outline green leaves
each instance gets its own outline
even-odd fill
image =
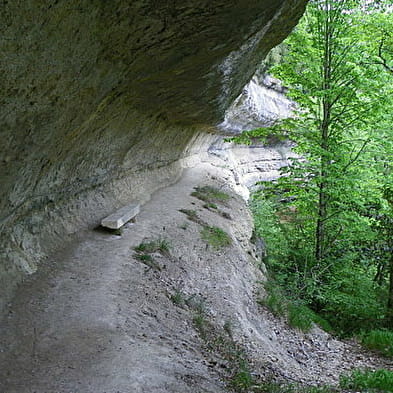
[[[322,313],[341,333],[380,325],[386,312],[389,275],[393,275],[393,259],[391,253],[393,246],[393,134],[392,130],[393,96],[393,79],[389,69],[393,64],[393,26],[392,9],[367,5],[362,2],[345,0],[314,0],[309,3],[306,15],[284,45],[288,48],[283,62],[270,70],[289,87],[289,95],[297,101],[298,109],[294,117],[280,121],[272,127],[251,131],[239,138],[245,140],[272,134],[290,138],[296,145],[295,150],[304,158],[291,161],[291,165],[283,169],[281,178],[273,185],[266,186],[264,193],[254,198],[253,205],[257,234],[264,238],[267,245],[267,264],[274,273],[276,280],[285,287],[289,295],[301,297],[306,303]],[[393,327],[393,278],[390,284],[389,306]]]

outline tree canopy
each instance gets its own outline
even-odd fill
[[[391,1],[379,2],[344,0],[312,0],[305,15],[298,26],[285,42],[286,49],[283,61],[269,70],[289,88],[289,94],[298,105],[298,109],[292,118],[283,120],[272,127],[250,131],[239,138],[241,142],[252,136],[265,136],[272,133],[291,138],[295,142],[297,151],[302,157],[283,170],[283,175],[273,186],[266,184],[262,192],[254,196],[254,210],[256,217],[256,231],[267,240],[269,264],[277,279],[290,293],[327,318],[343,332],[383,325],[393,328],[393,133],[392,128],[393,98],[393,10]],[[263,226],[263,220],[267,220],[268,226]]]

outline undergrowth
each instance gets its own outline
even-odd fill
[[[375,371],[363,371],[357,370],[353,371],[350,375],[342,376],[340,378],[340,387],[347,389],[365,392],[373,392],[377,393],[388,392],[393,392],[393,372],[383,369]]]
[[[259,303],[265,306],[276,316],[281,316],[286,318],[289,325],[304,332],[309,332],[314,322],[326,331],[331,332],[332,329],[329,323],[304,304],[299,299],[293,300],[289,299],[279,285],[278,285],[272,280],[270,280],[264,285],[268,295],[263,299],[259,299]]]
[[[361,335],[361,343],[369,349],[377,351],[383,355],[389,357],[393,357],[393,332],[386,330],[372,330]]]

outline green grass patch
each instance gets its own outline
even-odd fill
[[[209,203],[206,203],[202,206],[207,209],[212,209],[216,210],[218,208],[216,204],[211,202],[207,202]]]
[[[346,389],[368,392],[382,393],[383,392],[393,392],[393,372],[386,370],[383,369],[375,371],[363,371],[357,370],[353,371],[350,375],[340,377],[340,387]]]
[[[334,331],[328,322],[305,305],[295,300],[288,300],[284,291],[275,281],[271,280],[264,284],[268,295],[265,298],[258,300],[260,304],[267,307],[276,317],[281,316],[286,318],[290,326],[299,329],[304,332],[308,332],[312,327],[313,323],[317,324],[324,330],[328,332]]]
[[[230,198],[230,196],[226,193],[214,187],[210,186],[203,186],[201,187],[195,187],[194,189],[195,191],[191,193],[191,195],[207,203],[226,203]]]
[[[369,349],[378,351],[383,355],[389,357],[393,357],[393,332],[388,330],[374,330],[364,333],[361,337],[361,341],[362,345],[363,345]]]
[[[176,305],[181,307],[185,304],[186,300],[185,296],[184,295],[181,291],[177,290],[170,296],[171,301]]]
[[[215,249],[218,249],[229,246],[232,242],[232,241],[229,235],[224,231],[220,228],[213,226],[204,226],[200,233],[203,240],[204,240]]]
[[[179,209],[180,212],[186,215],[189,220],[201,225],[203,225],[204,224],[202,220],[199,217],[196,211],[191,209]]]
[[[283,384],[269,382],[263,383],[258,385],[253,388],[252,392],[255,393],[337,393],[337,390],[331,387],[321,387],[300,385],[290,384]]]
[[[155,270],[161,271],[161,267],[154,259],[151,255],[142,253],[143,254],[139,253],[140,254],[135,254],[135,258],[150,268],[154,269]]]
[[[237,392],[249,392],[251,388],[255,385],[254,379],[250,371],[248,363],[244,359],[239,359],[238,364],[238,368],[234,374],[230,379],[229,386]]]
[[[133,249],[138,253],[144,253],[149,254],[157,252],[166,253],[168,253],[170,249],[169,242],[165,239],[157,239],[159,240],[155,240],[147,242],[143,242],[138,245]]]
[[[312,329],[313,319],[314,313],[307,307],[303,305],[299,305],[295,303],[290,303],[288,306],[288,321],[289,325],[300,330],[304,332],[308,332]]]
[[[285,316],[287,312],[287,301],[284,295],[279,286],[275,284],[273,280],[268,280],[264,285],[265,290],[267,291],[267,295],[265,298],[258,300],[260,304],[267,307],[276,317],[281,316]]]

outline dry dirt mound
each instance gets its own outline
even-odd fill
[[[21,287],[1,324],[0,347],[0,391],[10,393],[96,393],[161,392],[165,393],[228,392],[224,379],[231,374],[231,362],[213,351],[220,346],[211,346],[207,341],[215,336],[204,330],[226,331],[233,342],[245,349],[256,375],[264,377],[270,373],[285,380],[312,383],[335,383],[340,373],[354,366],[379,366],[379,360],[364,354],[352,344],[339,342],[317,329],[307,335],[288,328],[283,321],[277,320],[257,304],[256,295],[264,278],[250,242],[252,224],[245,202],[230,190],[233,185],[230,171],[205,163],[186,170],[180,182],[158,192],[143,207],[135,222],[127,225],[121,236],[95,231],[86,232],[47,261],[47,267]],[[212,185],[230,196],[204,201],[192,194],[196,186]]]

